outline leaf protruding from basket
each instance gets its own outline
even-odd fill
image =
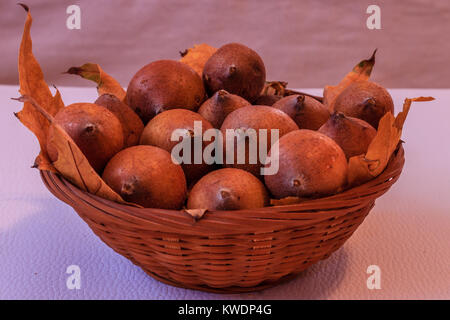
[[[97,87],[98,95],[106,94],[110,94],[114,95],[122,101],[124,101],[126,93],[118,81],[104,71],[98,64],[90,63],[86,63],[79,67],[72,67],[68,69],[65,73],[78,75],[85,79],[90,80],[97,83]]]
[[[193,69],[202,77],[203,68],[206,62],[217,50],[217,49],[213,47],[203,43],[204,44],[197,45],[182,52],[180,52],[181,56],[180,62],[184,63],[188,65]]]
[[[197,220],[201,219],[204,215],[206,213],[207,209],[185,209],[184,211],[190,215],[196,220]]]
[[[348,86],[354,82],[368,80],[370,76],[375,63],[375,55],[377,50],[375,49],[371,57],[368,59],[360,61],[341,81],[338,85],[334,86],[325,86],[323,96],[323,102],[330,110],[334,110],[334,103],[339,94],[343,92]]]
[[[114,201],[121,203],[126,203],[121,197],[108,186],[91,166],[87,159],[69,135],[65,131],[62,127],[55,122],[53,116],[49,113],[33,98],[27,95],[14,99],[21,102],[28,103],[48,121],[53,126],[54,132],[52,143],[58,153],[58,159],[53,164],[57,171],[74,184],[81,189],[95,195]]]
[[[406,98],[404,102],[403,109],[396,117],[390,112],[386,113],[380,120],[378,130],[376,135],[369,146],[366,154],[353,157],[349,159],[348,178],[349,185],[352,186],[366,182],[379,175],[386,167],[393,153],[396,149],[401,140],[402,129],[411,106],[412,102],[431,101],[435,99],[432,97],[419,97],[417,98]]]
[[[52,93],[44,79],[43,72],[32,51],[32,42],[30,33],[32,22],[31,12],[27,6],[20,4],[27,13],[24,29],[19,51],[18,65],[20,89],[19,90],[20,94],[33,96],[36,101],[45,108],[46,112],[54,116],[58,111],[65,107],[58,89],[53,97]],[[35,161],[36,167],[42,170],[56,171],[49,159],[47,153],[47,134],[49,127],[49,123],[45,117],[32,106],[29,102],[25,102],[22,110],[14,115],[29,129],[34,133],[39,142],[41,150]]]

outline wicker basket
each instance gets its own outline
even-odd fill
[[[151,276],[167,284],[187,288],[220,293],[248,292],[264,289],[296,275],[318,261],[326,258],[343,245],[361,223],[374,205],[375,200],[387,191],[399,179],[404,163],[403,147],[399,146],[383,173],[369,182],[336,195],[292,205],[276,206],[250,210],[208,212],[198,221],[184,211],[153,209],[141,209],[112,202],[84,192],[56,174],[41,170],[41,177],[46,186],[56,197],[70,205],[90,227],[107,245],[139,266]]]

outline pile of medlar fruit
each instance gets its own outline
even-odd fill
[[[262,93],[266,82],[266,70],[262,59],[255,51],[241,44],[231,43],[221,47],[206,61],[201,76],[186,63],[173,60],[159,60],[146,65],[135,74],[128,85],[125,98],[121,100],[110,94],[104,94],[93,103],[76,103],[65,108],[55,116],[55,122],[63,127],[106,183],[126,201],[146,207],[168,209],[182,209],[232,210],[258,208],[270,205],[270,199],[282,199],[287,197],[316,198],[334,194],[346,189],[349,158],[366,153],[369,145],[377,132],[378,122],[385,113],[394,111],[392,99],[386,89],[371,81],[356,81],[338,95],[331,110],[318,99],[308,95],[291,93],[285,97]],[[180,163],[174,160],[173,151],[183,141],[189,142],[182,151],[191,161]],[[206,161],[202,153],[212,149],[214,157],[221,155],[222,161]],[[50,159],[57,159],[57,152],[49,139],[48,151]],[[275,162],[276,170],[267,175],[261,173]],[[205,140],[205,132],[213,130],[217,135]],[[176,130],[178,139],[172,139]],[[235,133],[229,138],[229,132]]]

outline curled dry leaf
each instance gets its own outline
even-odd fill
[[[25,23],[23,35],[19,51],[18,66],[19,71],[20,93],[23,95],[18,100],[24,103],[23,109],[15,116],[31,131],[35,134],[39,141],[42,150],[36,160],[36,167],[41,170],[45,170],[58,172],[81,189],[110,200],[124,203],[123,199],[106,185],[90,165],[88,161],[73,141],[68,135],[59,125],[55,125],[55,139],[54,144],[58,151],[58,160],[52,164],[48,157],[46,147],[49,127],[54,122],[53,118],[56,113],[65,107],[58,90],[54,97],[44,79],[43,73],[39,64],[32,53],[32,44],[30,32],[32,20],[28,7],[21,5],[27,12],[27,18]]]
[[[202,77],[203,68],[206,62],[217,50],[217,49],[213,47],[206,44],[202,44],[198,45],[194,45],[194,47],[188,49],[183,52],[180,52],[181,56],[180,62],[182,62],[188,65],[198,73]]]
[[[103,94],[110,94],[114,95],[122,101],[124,100],[126,93],[122,87],[119,82],[102,70],[102,68],[97,64],[91,63],[87,63],[79,67],[71,67],[66,73],[78,75],[85,79],[90,80],[97,83],[97,87],[98,95],[100,96]]]
[[[190,215],[196,220],[197,220],[203,217],[204,214],[206,213],[207,209],[185,209],[184,211]]]
[[[270,204],[273,206],[279,206],[296,204],[301,203],[303,199],[299,197],[291,196],[280,199],[270,199]]]
[[[46,112],[53,116],[65,106],[57,89],[54,97],[44,79],[43,73],[39,65],[32,52],[32,42],[30,33],[32,22],[32,18],[27,6],[20,4],[26,10],[27,16],[19,51],[18,65],[20,89],[19,90],[22,95],[31,95],[41,105],[45,106]],[[55,171],[48,157],[46,148],[47,134],[49,127],[49,123],[46,118],[33,107],[29,102],[25,102],[22,110],[14,115],[30,130],[34,133],[38,140],[40,145],[41,151],[35,161],[34,167],[44,170]]]
[[[432,97],[419,97],[410,99],[406,98],[403,106],[403,110],[395,117],[392,113],[388,112],[381,118],[376,136],[372,141],[368,148],[366,155],[355,156],[349,159],[348,178],[348,182],[350,186],[361,184],[379,175],[386,167],[401,138],[402,130],[411,105],[413,101],[430,101],[435,99]]]
[[[275,95],[283,97],[285,96],[286,87],[288,83],[283,81],[266,81],[264,86],[261,92],[261,95]]]
[[[375,50],[370,58],[366,60],[363,60],[356,65],[341,81],[338,85],[334,86],[325,86],[323,96],[323,104],[333,111],[333,105],[338,95],[347,87],[352,83],[356,81],[361,81],[368,80],[370,76],[375,63],[375,55],[377,50]]]
[[[81,189],[97,196],[121,203],[127,203],[107,185],[90,165],[87,159],[72,139],[61,126],[56,123],[53,116],[49,113],[31,97],[26,94],[15,100],[28,104],[44,117],[49,124],[53,125],[54,133],[52,143],[58,152],[58,159],[53,164],[57,171],[67,179]]]

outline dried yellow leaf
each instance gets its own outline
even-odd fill
[[[193,48],[190,48],[185,51],[181,53],[182,57],[179,61],[188,65],[198,73],[201,78],[203,70],[206,61],[218,50],[213,47],[206,44],[201,44],[196,46],[195,44]]]
[[[375,50],[370,58],[366,60],[363,60],[356,65],[341,81],[338,85],[334,86],[325,86],[323,96],[323,104],[329,108],[330,110],[334,109],[333,105],[338,95],[353,82],[360,81],[368,80],[370,76],[375,63],[375,55],[377,50]]]
[[[32,49],[32,42],[30,33],[32,22],[32,18],[27,6],[20,4],[27,11],[27,17],[25,22],[24,29],[19,51],[18,62],[19,80],[20,88],[19,90],[22,95],[28,95],[33,96],[37,103],[45,107],[47,113],[54,115],[65,106],[57,89],[55,96],[53,96],[45,80],[39,64],[33,54]],[[22,110],[14,115],[30,130],[35,134],[40,144],[41,151],[35,161],[35,166],[42,170],[55,171],[48,157],[46,148],[47,142],[47,134],[49,127],[49,123],[43,115],[38,112],[29,102],[25,102]]]
[[[353,157],[349,159],[348,180],[350,186],[361,184],[379,175],[386,167],[401,138],[403,126],[413,101],[417,102],[434,100],[434,97],[419,97],[410,99],[406,98],[404,102],[403,109],[396,117],[390,112],[386,113],[380,120],[378,130],[376,135],[369,146],[366,154]]]
[[[104,71],[98,64],[91,63],[87,63],[79,67],[71,67],[66,73],[78,75],[85,79],[90,80],[97,83],[97,87],[98,95],[100,96],[103,94],[111,94],[115,96],[122,101],[124,101],[126,93],[118,81]]]
[[[26,94],[17,99],[20,102],[28,103],[39,113],[45,118],[47,122],[53,126],[54,131],[52,143],[58,153],[58,159],[53,164],[57,171],[76,186],[85,191],[103,198],[122,203],[126,203],[122,198],[107,185],[91,166],[87,159],[69,135],[65,131],[62,127],[55,122],[53,116],[51,115],[31,97]]]

